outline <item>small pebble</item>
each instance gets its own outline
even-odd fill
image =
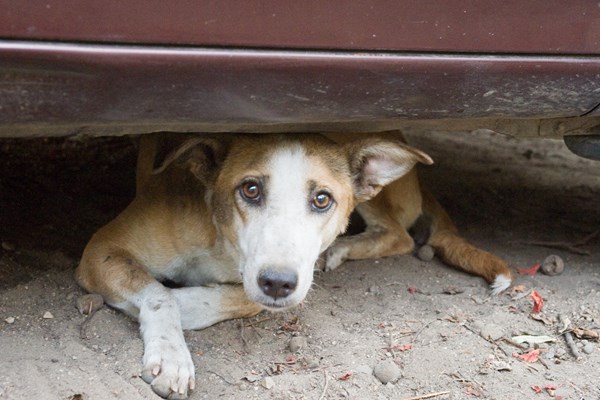
[[[510,364],[506,362],[502,361],[495,361],[493,364],[494,367],[496,371],[512,371],[512,368]]]
[[[495,341],[503,337],[504,333],[502,327],[499,326],[494,324],[487,324],[481,328],[480,334],[484,339],[489,340]]]
[[[13,324],[15,322],[15,318],[13,317],[9,317],[4,320],[4,321],[9,324]]]
[[[291,352],[294,353],[307,346],[307,341],[305,337],[301,336],[296,336],[291,338],[288,344],[288,347]]]
[[[313,369],[318,368],[320,364],[319,359],[315,358],[307,358],[305,359],[306,363],[306,367],[309,369]]]
[[[554,276],[562,274],[564,270],[564,262],[560,256],[554,255],[549,255],[543,262],[541,268],[543,273],[550,276]]]
[[[90,312],[90,306],[92,313],[96,311],[102,307],[104,303],[102,296],[97,294],[85,294],[87,295],[80,296],[77,300],[77,308],[80,313],[86,315]]]
[[[475,330],[477,332],[481,332],[481,331],[485,325],[482,321],[478,320],[474,321],[471,325],[474,331]],[[519,335],[518,334],[518,333],[514,335],[513,336]]]
[[[54,317],[52,313],[48,311],[44,313],[42,318],[47,319],[53,319]]]
[[[582,351],[586,354],[591,354],[594,350],[594,345],[591,343],[587,343],[587,344],[583,346]]]
[[[370,366],[366,365],[360,365],[355,368],[355,369],[357,373],[363,373],[361,374],[371,375],[373,374],[373,370]]]
[[[4,240],[1,244],[3,250],[4,249],[6,251],[13,251],[15,250],[15,246],[14,244],[9,242],[4,242]]]
[[[269,390],[273,388],[275,384],[273,379],[270,377],[265,377],[261,382],[261,386],[265,387],[264,388]]]
[[[549,347],[547,351],[542,353],[542,358],[546,360],[551,360],[555,357],[556,353],[556,351],[554,347]]]
[[[53,252],[48,255],[48,259],[49,263],[58,268],[65,269],[73,267],[77,263],[74,259],[68,256],[59,250]]]
[[[373,373],[377,379],[379,379],[383,384],[387,384],[389,382],[393,382],[397,380],[401,374],[401,370],[392,360],[388,359],[375,366]]]
[[[375,285],[376,286],[371,286],[368,290],[368,292],[375,296],[378,296],[382,294],[381,288],[380,287]]]
[[[426,262],[431,261],[434,257],[434,250],[431,246],[427,245],[423,245],[418,251],[417,253],[417,257],[421,260]]]

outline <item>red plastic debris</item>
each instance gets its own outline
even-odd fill
[[[409,293],[413,294],[417,292],[419,290],[415,287],[408,287],[408,289],[407,289]]]
[[[352,376],[352,373],[347,373],[343,375],[338,378],[338,380],[346,381],[347,380]]]
[[[541,387],[537,385],[534,385],[531,387],[533,391],[537,394],[543,393],[542,392],[542,391]]]
[[[535,275],[541,266],[541,264],[539,263],[537,263],[528,268],[518,268],[517,270],[519,274],[524,275]]]
[[[296,357],[292,355],[288,355],[285,360],[286,364],[295,364],[297,362],[297,358]]]
[[[384,348],[388,350],[398,351],[405,352],[403,351],[408,351],[412,349],[412,344],[404,344],[400,345],[396,345],[389,347]]]
[[[532,363],[538,362],[540,351],[539,349],[535,349],[523,354],[513,354],[513,356],[525,362]]]
[[[533,301],[533,310],[532,312],[536,314],[540,312],[542,310],[544,303],[543,299],[539,293],[534,290],[533,290],[530,296]]]

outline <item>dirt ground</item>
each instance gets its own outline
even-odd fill
[[[484,280],[448,268],[437,260],[425,262],[411,256],[347,263],[336,271],[316,274],[315,285],[303,306],[280,314],[262,313],[251,319],[229,321],[185,335],[197,369],[197,388],[191,399],[472,399],[600,399],[600,350],[597,338],[578,338],[574,333],[600,333],[600,235],[589,237],[600,228],[600,163],[577,158],[558,141],[521,140],[482,131],[462,134],[409,132],[410,143],[430,153],[437,163],[422,170],[422,176],[468,239],[506,259],[513,268],[531,267],[553,253],[565,260],[563,275],[517,275],[516,287],[497,297],[489,297]],[[0,399],[158,399],[140,377],[142,345],[135,322],[105,306],[81,329],[85,317],[78,312],[75,301],[84,293],[73,281],[72,271],[89,236],[127,204],[133,193],[134,147],[130,138],[94,139],[0,140]],[[570,320],[578,359],[574,357],[560,331],[559,314]],[[548,336],[554,342],[518,346],[510,341],[515,335]],[[398,380],[383,385],[373,373],[384,366],[401,374]],[[532,289],[544,298],[543,311],[533,316]],[[558,242],[563,249],[534,245],[533,241]]]

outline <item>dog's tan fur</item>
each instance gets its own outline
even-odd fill
[[[367,224],[367,230],[360,235],[339,238],[335,244],[328,249],[326,270],[336,269],[345,259],[365,259],[413,253],[415,242],[408,232],[421,216],[428,220],[428,238],[425,242],[432,246],[439,257],[450,265],[482,277],[491,285],[492,292],[496,294],[507,288],[512,280],[512,273],[504,261],[492,254],[477,248],[460,236],[458,231],[446,212],[430,193],[419,184],[416,169],[388,185],[376,196],[370,200],[357,206],[357,210]],[[340,143],[345,143],[370,136],[363,134],[326,134],[326,136]],[[372,134],[380,138],[405,142],[404,136],[398,131]]]
[[[313,267],[318,257],[346,228],[349,215],[356,205],[377,195],[382,187],[409,172],[416,162],[432,163],[428,156],[399,142],[370,138],[341,145],[315,135],[221,135],[213,137],[204,135],[150,135],[142,137],[138,160],[136,197],[127,209],[93,236],[86,248],[76,272],[76,280],[88,291],[103,295],[108,304],[138,318],[144,344],[143,377],[160,396],[171,398],[185,398],[195,386],[194,367],[183,337],[182,329],[199,329],[223,320],[254,315],[264,308],[280,309],[301,303],[311,285]],[[242,192],[245,182],[256,182],[263,192],[265,201],[252,205]],[[317,212],[313,206],[318,194],[332,195],[331,207]],[[390,248],[386,241],[380,251],[369,255],[380,256],[405,251],[397,247]],[[174,139],[176,144],[164,159],[159,153],[167,146],[166,139]],[[169,289],[158,281],[168,280],[188,287]],[[351,255],[360,258],[367,255],[359,243]],[[407,196],[417,196],[411,188]],[[378,238],[371,236],[371,242],[378,243]],[[409,219],[418,212],[411,209]]]

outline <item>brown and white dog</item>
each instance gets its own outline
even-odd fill
[[[376,196],[382,188],[409,172],[417,162],[431,164],[429,156],[398,141],[371,138],[339,144],[318,135],[184,135],[174,149],[156,165],[162,139],[155,134],[141,138],[137,172],[137,192],[134,201],[115,219],[96,233],[86,247],[76,273],[77,282],[90,292],[101,294],[108,304],[138,319],[144,346],[142,378],[162,397],[185,398],[195,386],[194,366],[181,329],[199,329],[227,319],[251,316],[263,309],[280,310],[301,303],[312,285],[314,265],[318,258],[346,228],[349,216],[355,206]],[[342,239],[330,253],[329,269],[335,267],[345,258],[376,257],[410,251],[410,246],[403,225],[416,218],[419,206],[411,202],[410,215],[391,225],[387,219],[377,219],[377,226],[397,228],[397,232],[382,233],[371,230],[359,239]],[[412,187],[397,183],[390,194],[400,191],[402,198],[419,198],[417,178],[409,178]],[[382,200],[375,200],[360,211],[365,215],[374,211]],[[390,247],[387,241],[393,236],[401,237],[404,247]],[[160,282],[171,281],[187,287],[170,289]],[[366,239],[372,250],[363,248]]]

